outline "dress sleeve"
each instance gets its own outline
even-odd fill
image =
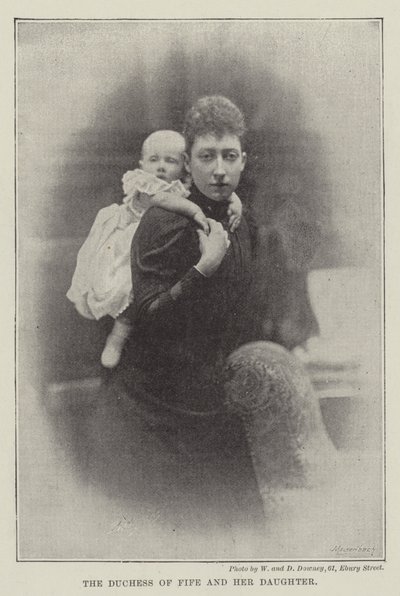
[[[165,330],[175,325],[181,311],[193,300],[198,300],[208,282],[208,278],[204,277],[195,267],[200,257],[198,236],[194,224],[186,218],[154,206],[144,215],[133,240],[131,260],[134,301],[132,312],[135,328],[148,331],[152,329]]]

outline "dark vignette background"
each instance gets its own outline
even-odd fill
[[[82,320],[64,298],[73,272],[77,250],[87,234],[99,208],[122,199],[121,176],[136,165],[142,140],[155,128],[182,129],[183,113],[198,96],[211,93],[225,93],[245,111],[248,125],[246,148],[250,158],[238,192],[245,202],[249,202],[262,229],[278,229],[279,242],[284,243],[284,265],[292,271],[294,300],[301,272],[311,267],[358,265],[379,260],[380,204],[379,103],[378,22],[202,22],[19,23],[18,30],[18,126],[19,133],[18,198],[21,316],[20,329],[24,336],[22,351],[31,363],[32,352],[39,361],[38,368],[46,381],[76,378],[94,373],[109,320],[94,323]],[[281,280],[273,288],[278,293],[276,304],[285,298]]]

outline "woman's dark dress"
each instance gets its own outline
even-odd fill
[[[194,223],[183,217],[158,208],[151,208],[144,216],[134,238],[132,249],[132,272],[135,294],[133,323],[134,328],[121,365],[111,386],[117,388],[118,402],[135,446],[135,477],[132,481],[132,497],[169,532],[198,536],[202,535],[223,548],[216,556],[254,556],[259,551],[265,527],[262,503],[255,477],[242,422],[224,407],[223,373],[225,358],[234,349],[248,340],[248,297],[251,280],[251,242],[247,222],[243,220],[238,230],[229,236],[231,244],[217,272],[211,278],[205,278],[193,267],[200,258],[198,237]],[[206,215],[226,224],[226,206],[209,200],[195,188],[190,198],[202,208]]]

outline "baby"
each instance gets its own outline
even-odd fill
[[[157,206],[193,219],[199,227],[208,233],[208,220],[198,205],[187,199],[190,193],[187,189],[189,181],[182,182],[185,176],[184,161],[185,142],[183,136],[174,131],[162,130],[153,133],[144,141],[139,162],[140,168],[126,173],[122,179],[125,196],[121,204],[114,204],[100,210],[86,240],[78,253],[77,264],[67,296],[74,304],[79,313],[86,318],[99,319],[107,314],[116,319],[113,328],[107,339],[101,358],[102,366],[113,369],[119,362],[123,348],[131,329],[130,321],[125,312],[133,298],[130,259],[131,242],[143,214],[151,206]],[[228,210],[230,230],[234,231],[240,223],[242,207],[240,199],[233,193]]]

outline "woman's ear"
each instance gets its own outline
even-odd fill
[[[241,171],[243,171],[247,161],[247,154],[244,152],[242,152],[242,158]]]
[[[190,158],[188,154],[188,153],[185,152],[184,155],[184,165],[186,172],[190,174],[191,173],[190,162]]]

